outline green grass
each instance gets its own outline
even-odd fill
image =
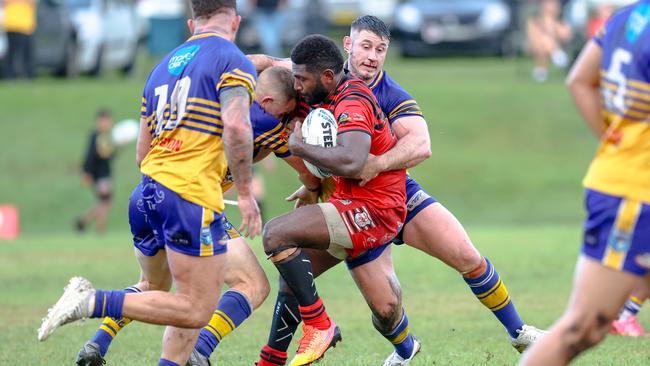
[[[36,342],[36,330],[47,309],[60,295],[62,287],[71,275],[85,275],[101,288],[124,287],[135,282],[138,275],[128,235],[114,234],[103,236],[39,235],[25,235],[21,240],[0,245],[0,352],[0,365],[71,365],[79,348],[95,331],[100,321],[92,319],[80,326],[70,325],[60,329],[45,343]],[[423,341],[423,351],[412,365],[514,365],[520,356],[509,344],[505,332],[492,315],[480,305],[457,274],[434,259],[408,247],[396,247],[393,251],[396,267],[404,292],[404,299],[412,330]],[[578,226],[531,226],[473,227],[471,233],[480,250],[493,261],[506,283],[522,317],[531,324],[547,328],[561,313],[567,300],[580,234]],[[328,353],[322,365],[378,365],[391,351],[391,346],[372,328],[369,312],[344,266],[339,266],[318,280],[319,290],[331,314],[341,327],[344,340],[340,346]],[[256,359],[258,350],[265,342],[274,301],[272,296],[243,326],[224,340],[213,358],[220,365],[250,365]],[[114,343],[107,360],[109,365],[136,366],[155,364],[160,351],[162,327],[133,323],[122,332]],[[576,365],[637,365],[650,363],[650,338],[637,339],[609,337],[603,345],[584,356]],[[273,285],[278,275],[267,260],[262,263]],[[641,321],[647,324],[650,319],[649,313],[641,313]],[[251,244],[261,256],[259,241]]]

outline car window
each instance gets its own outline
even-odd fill
[[[65,5],[68,7],[72,8],[89,7],[91,4],[91,0],[65,0]]]

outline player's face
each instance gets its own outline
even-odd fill
[[[344,38],[344,47],[349,54],[348,65],[349,69],[354,76],[366,82],[370,82],[375,78],[382,68],[386,57],[389,45],[389,41],[372,32],[365,30],[353,32],[350,37]]]
[[[329,92],[325,87],[321,79],[321,73],[314,73],[307,71],[306,66],[304,65],[298,65],[294,64],[292,68],[294,79],[294,87],[296,91],[302,95],[308,104],[313,105],[321,103],[327,96]]]
[[[108,132],[112,128],[113,122],[112,118],[110,117],[105,116],[103,117],[99,117],[97,120],[97,127],[98,131],[103,133]]]

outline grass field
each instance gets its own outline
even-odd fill
[[[57,299],[69,276],[82,274],[92,279],[97,286],[105,288],[128,285],[134,282],[138,274],[127,235],[115,233],[104,237],[57,235],[25,235],[21,240],[0,246],[0,315],[0,365],[72,365],[78,349],[95,332],[99,320],[88,320],[83,326],[69,325],[59,330],[45,343],[36,342],[36,330],[49,305]],[[438,262],[410,248],[396,246],[393,250],[396,268],[404,290],[405,303],[412,329],[423,342],[422,353],[412,365],[514,365],[520,356],[509,344],[504,330],[493,317],[471,294],[458,275]],[[475,227],[471,232],[481,251],[491,259],[500,271],[523,318],[534,325],[546,327],[560,315],[567,299],[580,233],[576,226],[543,225],[534,227],[501,226],[497,227]],[[341,327],[344,341],[338,347],[328,353],[321,365],[378,365],[392,349],[372,328],[369,311],[342,265],[318,280],[319,290],[331,314]],[[217,365],[251,365],[265,340],[274,300],[270,298],[241,328],[224,340],[213,358]],[[160,351],[161,327],[135,323],[128,326],[118,337],[107,358],[108,365],[137,366],[155,364]],[[635,339],[610,337],[602,346],[581,359],[577,365],[640,365],[650,363],[650,338]],[[273,284],[278,274],[267,261],[262,262]],[[649,313],[642,313],[642,323],[650,321]],[[256,242],[252,244],[261,255],[260,243]]]
[[[532,83],[528,77],[527,62],[488,59],[390,60],[387,65],[387,71],[418,99],[430,124],[433,156],[411,173],[465,223],[477,247],[497,266],[526,322],[547,328],[563,311],[570,289],[572,273],[580,242],[581,194],[580,180],[592,155],[596,143],[575,112],[559,76],[544,86]],[[36,342],[36,329],[48,306],[57,299],[70,275],[85,275],[101,288],[120,288],[135,282],[138,272],[132,253],[126,218],[127,196],[138,180],[133,145],[124,149],[115,161],[115,204],[111,216],[111,230],[105,236],[72,233],[72,220],[93,201],[90,191],[80,185],[79,165],[97,106],[113,108],[116,119],[137,118],[140,96],[146,75],[143,69],[135,78],[65,81],[46,79],[33,83],[0,83],[2,114],[0,141],[0,203],[15,203],[21,211],[23,234],[19,240],[0,244],[0,365],[71,365],[80,346],[93,334],[99,323],[93,320],[81,326],[67,326],[45,343]],[[514,365],[520,356],[509,345],[505,332],[491,314],[480,305],[454,271],[411,248],[394,248],[395,265],[403,287],[412,330],[423,340],[423,352],[412,365]],[[343,266],[322,277],[318,287],[332,315],[342,327],[344,342],[324,359],[323,365],[378,365],[391,351],[387,343],[372,329],[369,312]],[[266,336],[274,299],[270,299],[239,330],[225,340],[213,360],[220,365],[251,365]],[[117,339],[107,361],[112,365],[152,365],[158,359],[162,328],[139,324],[129,326]],[[576,363],[582,365],[650,365],[650,339],[609,338],[605,344]],[[275,171],[266,173],[268,216],[284,213],[291,207],[280,199],[294,190],[294,175],[280,162]],[[272,283],[277,279],[277,271],[263,261]],[[648,324],[650,316],[642,312],[641,321]],[[236,212],[227,212],[236,223]],[[252,243],[260,254],[260,242]]]

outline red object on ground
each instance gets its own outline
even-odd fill
[[[0,205],[0,239],[5,239],[12,240],[17,238],[19,233],[19,219],[18,210],[16,206],[10,205]]]

